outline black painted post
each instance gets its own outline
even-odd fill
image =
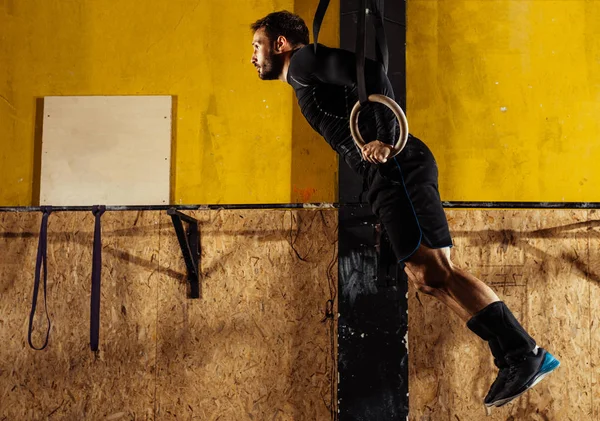
[[[397,264],[386,238],[379,232],[377,222],[366,204],[361,208],[339,206],[339,334],[338,365],[339,372],[338,403],[340,421],[406,420],[408,415],[408,356],[405,341],[408,323],[407,306],[407,280],[401,267]],[[405,0],[388,0],[384,8],[386,33],[389,45],[390,59],[388,75],[393,85],[397,101],[405,109]],[[341,1],[341,48],[353,51],[355,46],[358,0]],[[358,202],[363,181],[349,169],[344,162],[340,160],[339,177],[339,203]],[[369,24],[367,55],[375,59],[375,40],[373,26]],[[382,8],[384,0],[378,0]]]

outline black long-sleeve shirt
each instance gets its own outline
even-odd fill
[[[318,45],[316,55],[312,44],[298,49],[293,53],[288,70],[287,81],[294,88],[301,111],[309,123],[351,167],[360,174],[364,173],[367,164],[362,157],[351,136],[349,125],[350,113],[358,98],[355,54],[345,50]],[[360,111],[359,127],[364,140],[368,142],[376,139],[389,144],[395,144],[397,123],[392,112],[379,104],[372,104]],[[368,94],[379,93],[394,98],[393,90],[381,64],[366,58],[365,67],[365,79]]]

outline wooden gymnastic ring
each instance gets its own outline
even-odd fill
[[[372,94],[368,96],[368,101],[382,104],[388,107],[394,114],[399,124],[400,131],[398,139],[392,150],[391,154],[388,159],[393,157],[400,153],[407,143],[409,130],[406,117],[400,106],[393,100],[385,95],[377,94]],[[360,101],[357,101],[352,110],[350,116],[350,128],[352,137],[361,150],[365,146],[365,142],[360,133],[358,125],[358,119],[361,108]]]

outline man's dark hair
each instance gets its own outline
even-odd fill
[[[270,41],[275,41],[278,36],[283,36],[294,46],[301,44],[309,44],[309,31],[304,21],[300,16],[284,10],[285,11],[273,12],[255,22],[250,26],[253,32],[263,28]]]

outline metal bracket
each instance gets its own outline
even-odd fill
[[[187,269],[190,288],[190,298],[200,298],[199,268],[200,250],[200,242],[198,224],[197,220],[176,210],[175,208],[171,208],[166,211],[171,217],[183,255]],[[182,221],[187,223],[187,230],[184,229]]]

